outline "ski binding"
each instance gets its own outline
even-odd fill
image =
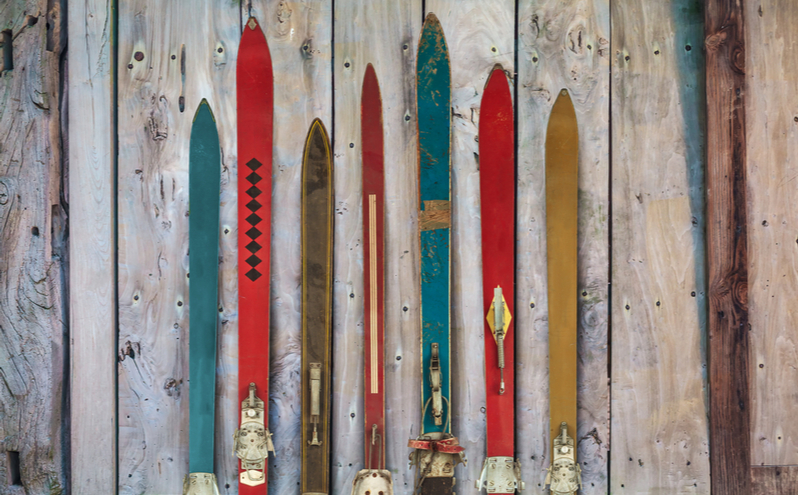
[[[220,495],[215,474],[211,473],[191,473],[184,480],[183,495]]]
[[[249,397],[242,402],[241,424],[234,434],[234,453],[241,461],[242,472],[240,474],[240,483],[250,486],[260,485],[266,483],[265,469],[266,461],[269,452],[275,453],[274,446],[272,440],[272,435],[265,426],[264,409],[264,402],[255,395],[256,387],[252,382],[249,387]]]
[[[577,492],[582,486],[580,465],[575,461],[575,448],[574,441],[567,433],[567,422],[561,422],[561,435],[554,439],[553,459],[552,466],[548,468],[545,482],[545,486],[549,488],[552,495],[571,495]]]
[[[480,477],[474,484],[477,490],[486,489],[487,493],[512,493],[516,490],[523,491],[526,484],[521,480],[521,467],[519,461],[515,461],[513,457],[499,456],[494,457],[489,457],[485,459]]]
[[[416,440],[409,440],[408,447],[416,449],[409,454],[410,467],[416,466],[420,474],[420,478],[454,477],[454,467],[461,463],[466,465],[467,461],[463,447],[459,446],[457,438],[448,433],[438,432],[434,432],[422,435]]]
[[[358,472],[354,480],[351,495],[363,495],[376,494],[393,495],[393,488],[391,474],[390,470],[372,469],[363,469]]]

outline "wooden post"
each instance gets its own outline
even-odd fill
[[[102,493],[115,494],[117,487],[116,306],[115,172],[116,158],[116,103],[114,99],[114,76],[115,0],[88,0],[68,3],[68,32],[73,43],[68,51],[69,125],[70,246],[71,450],[71,491],[76,494]]]
[[[41,0],[9,0],[0,5],[0,53],[0,128],[3,134],[0,144],[0,377],[0,493],[14,495],[59,492],[68,484],[68,466],[63,462],[68,450],[68,335],[68,298],[67,191],[63,191],[66,161],[62,154],[63,104],[64,98],[60,62],[65,43],[66,11],[62,12],[60,3]]]
[[[723,494],[750,494],[749,332],[748,301],[747,200],[745,114],[745,38],[742,0],[707,0],[705,9],[706,86],[707,100],[707,238],[709,323],[709,401],[711,474],[712,492]]]

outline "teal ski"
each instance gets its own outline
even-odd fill
[[[454,468],[460,462],[466,462],[463,449],[451,432],[450,371],[450,266],[451,189],[450,168],[451,100],[450,63],[443,30],[436,16],[431,13],[426,17],[419,40],[417,63],[417,111],[418,123],[420,212],[419,216],[421,273],[422,388],[422,430],[419,437],[409,441],[409,447],[416,449],[410,455],[411,464],[418,470],[415,492],[424,495],[448,495],[452,493],[455,481]]]
[[[189,474],[184,482],[184,495],[218,495],[217,481],[214,472],[214,430],[218,288],[219,205],[221,160],[219,139],[215,120],[207,101],[203,99],[196,112],[191,131],[189,161],[189,250],[190,265],[189,310],[190,332],[189,366],[190,370],[189,419]]]

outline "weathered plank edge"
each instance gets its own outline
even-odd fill
[[[116,249],[114,220],[115,212],[115,160],[116,156],[114,46],[116,20],[114,0],[87,0],[68,3],[68,32],[72,40],[86,40],[74,44],[68,55],[69,120],[68,125],[70,176],[70,293],[81,297],[70,297],[70,339],[71,477],[70,485],[73,493],[117,493],[116,343],[116,284],[115,275]]]
[[[798,466],[794,465],[787,466],[753,466],[750,471],[752,495],[798,495]]]
[[[709,403],[711,478],[712,493],[750,494],[750,427],[748,374],[749,358],[748,335],[749,329],[747,295],[747,219],[746,170],[744,32],[742,0],[707,0],[705,8],[706,85],[707,103],[707,247],[709,319]]]

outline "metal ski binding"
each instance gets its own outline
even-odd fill
[[[320,420],[320,416],[321,372],[322,374],[321,363],[310,363],[309,368],[309,375],[311,394],[311,422],[313,426],[312,440],[308,441],[309,446],[321,446],[322,442],[318,438],[318,427]]]
[[[374,469],[370,463],[367,468],[359,471],[354,480],[351,495],[393,495],[393,485],[390,471],[385,469]],[[373,447],[378,444],[382,444],[382,436],[377,432],[378,428],[377,424],[372,424],[372,435],[369,447],[369,452],[368,459],[372,461]],[[379,448],[378,463],[379,466],[383,464],[382,455],[383,449]]]
[[[561,434],[554,439],[552,467],[548,468],[545,482],[545,486],[549,488],[552,495],[571,495],[577,492],[582,486],[580,465],[575,461],[575,448],[574,441],[567,433],[567,422],[561,422]]]
[[[265,427],[264,408],[264,402],[255,395],[256,389],[255,383],[250,383],[249,390],[249,397],[242,402],[241,424],[234,434],[234,453],[241,461],[240,483],[250,486],[260,485],[266,483],[265,468],[266,461],[269,452],[275,453],[271,432]]]
[[[431,348],[432,353],[429,370],[430,372],[430,379],[432,394],[432,413],[435,425],[442,425],[443,408],[442,387],[442,376],[439,355],[439,343],[432,343]]]
[[[487,493],[514,493],[515,490],[524,491],[525,484],[521,479],[521,467],[519,461],[515,461],[513,457],[499,456],[494,457],[489,457],[485,459],[480,477],[474,484],[477,490],[486,489]]]
[[[497,345],[498,359],[498,368],[500,368],[500,375],[501,377],[499,389],[499,394],[503,395],[505,391],[505,384],[503,375],[505,366],[504,353],[504,338],[510,325],[512,316],[508,308],[503,295],[502,288],[499,286],[494,289],[494,299],[486,318]]]
[[[211,473],[201,473],[190,473],[184,480],[183,495],[220,495],[215,474]]]

